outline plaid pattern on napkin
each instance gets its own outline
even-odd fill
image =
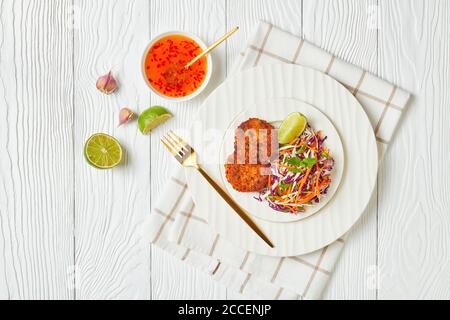
[[[188,191],[183,170],[179,169],[171,178],[165,187],[162,198],[155,206],[145,222],[142,230],[144,238],[178,258],[206,272],[230,290],[250,294],[255,298],[270,299],[319,299],[343,247],[345,237],[313,253],[292,257],[271,257],[251,253],[235,246],[215,232],[208,224],[205,218],[206,214],[197,212]],[[284,63],[297,64],[315,69],[330,75],[350,90],[360,102],[371,121],[376,137],[381,159],[392,137],[410,96],[407,92],[357,67],[347,63],[302,39],[279,29],[267,23],[261,21],[232,72],[235,72],[260,65],[274,63]]]

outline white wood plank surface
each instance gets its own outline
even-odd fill
[[[254,30],[259,20],[267,21],[274,24],[285,30],[295,34],[301,35],[302,29],[302,1],[294,0],[281,1],[275,0],[267,0],[263,1],[257,0],[248,0],[244,1],[234,0],[227,0],[227,21],[228,29],[236,25],[240,27],[239,32],[234,35],[227,43],[227,60],[228,72],[232,68],[238,54],[242,52],[244,46]]]
[[[384,299],[412,298],[421,299],[450,299],[450,204],[448,194],[450,186],[450,173],[448,166],[450,155],[450,94],[448,80],[450,76],[450,1],[385,1],[380,3],[380,75],[412,92],[414,96],[383,165],[380,169],[379,196],[379,269],[380,273],[379,298]]]
[[[148,91],[141,76],[140,61],[149,34],[149,5],[147,0],[121,1],[103,0],[99,1],[77,0],[75,4],[76,20],[74,63],[75,80],[74,121],[75,161],[75,245],[76,299],[146,299],[151,297],[150,282],[150,254],[148,245],[141,243],[138,229],[140,224],[150,209],[150,138],[140,134],[135,124],[117,128],[119,109],[126,106],[138,112],[148,107],[149,103]],[[90,135],[97,132],[104,132],[115,136],[125,149],[126,155],[124,164],[114,170],[100,171],[88,165],[83,157],[84,143]],[[95,84],[98,76],[107,73],[111,68],[120,83],[119,91],[109,97],[97,91]]]
[[[335,1],[291,0],[113,0],[52,0],[0,0],[0,108],[4,121],[0,128],[0,299],[240,299],[253,298],[229,292],[206,275],[178,261],[167,254],[140,241],[138,227],[160,195],[164,182],[177,165],[160,145],[159,138],[169,129],[185,132],[206,95],[225,79],[242,47],[259,19],[269,21],[322,47],[412,92],[414,96],[380,170],[377,190],[364,216],[352,232],[325,294],[326,299],[450,298],[450,203],[446,194],[450,187],[450,175],[447,164],[450,159],[450,95],[448,88],[450,73],[450,2],[443,0],[339,0]],[[144,48],[152,37],[164,31],[181,30],[193,32],[210,44],[236,24],[241,30],[213,53],[215,73],[207,93],[190,102],[178,104],[168,102],[150,93],[141,77],[140,61]],[[106,132],[118,138],[127,152],[125,164],[111,171],[98,171],[86,165],[83,155],[84,141],[94,132]],[[124,106],[140,111],[157,104],[167,106],[175,117],[149,137],[141,135],[133,124],[117,129],[117,112]],[[95,89],[96,77],[113,69],[120,83],[120,90],[112,96],[104,96]]]
[[[0,5],[0,109],[3,120],[0,129],[0,299],[73,299],[70,272],[73,262],[73,217],[74,211],[73,180],[74,176],[73,167],[74,160],[72,136],[73,109],[72,100],[72,34],[68,24],[71,1],[62,0],[49,2],[43,1],[23,1],[1,0]]]

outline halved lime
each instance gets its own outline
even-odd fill
[[[281,125],[278,132],[278,137],[279,143],[283,144],[287,144],[291,142],[301,135],[305,129],[307,124],[307,120],[305,116],[298,112],[296,112],[288,115]]]
[[[112,168],[116,166],[121,162],[122,158],[122,149],[118,141],[114,138],[106,134],[102,133],[98,133],[91,136],[87,141],[85,145],[84,152],[85,157],[88,162],[95,167],[101,169],[108,169]]]
[[[159,106],[154,106],[141,113],[138,119],[138,126],[140,130],[143,134],[149,134],[152,130],[172,117],[172,114],[168,110],[163,107]]]

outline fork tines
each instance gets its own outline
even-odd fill
[[[172,131],[169,131],[161,140],[162,142],[165,146],[175,157],[179,162],[182,162],[185,157],[190,155],[191,151],[191,149],[189,145]]]

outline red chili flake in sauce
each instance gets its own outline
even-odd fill
[[[146,57],[145,65],[146,75],[153,87],[159,92],[167,96],[174,97],[183,97],[191,94],[197,90],[203,83],[206,77],[207,63],[206,57],[203,57],[187,69],[183,67],[203,51],[201,47],[193,40],[185,36],[179,35],[171,35],[158,40],[151,48]]]

